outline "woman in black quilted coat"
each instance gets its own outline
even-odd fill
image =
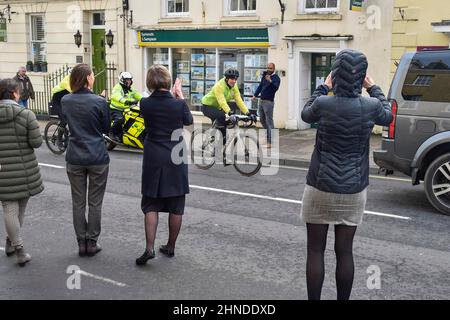
[[[388,126],[392,120],[391,108],[379,86],[375,85],[371,77],[366,74],[368,65],[367,58],[363,53],[352,50],[343,50],[337,55],[330,74],[326,80],[325,84],[318,87],[304,107],[302,113],[302,119],[308,123],[318,123],[315,148],[312,156],[303,197],[301,216],[307,227],[307,263],[306,267],[308,299],[320,299],[324,276],[324,253],[326,246],[327,232],[330,224],[335,225],[335,251],[337,260],[336,273],[337,299],[350,299],[354,273],[354,265],[352,251],[353,240],[357,226],[361,223],[366,204],[369,175],[369,138],[374,125]],[[371,97],[361,97],[361,91],[363,86]],[[326,96],[332,88],[334,96]]]

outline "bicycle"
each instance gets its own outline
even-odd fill
[[[64,153],[67,147],[68,143],[69,133],[67,125],[61,125],[61,120],[56,116],[51,116],[50,120],[47,124],[44,131],[44,138],[48,148],[53,153],[59,155]]]
[[[242,135],[238,122],[242,122],[244,127],[248,128],[252,126],[253,122],[250,117],[242,115],[235,115],[236,121],[227,119],[226,122],[228,129],[234,129],[233,134],[228,138],[226,143],[223,147],[223,158],[225,166],[226,164],[226,152],[232,144],[231,153],[234,167],[239,173],[245,176],[251,176],[257,173],[260,169],[262,165],[262,153],[257,138],[246,132]],[[205,128],[197,129],[192,133],[191,142],[191,159],[196,166],[201,169],[206,170],[212,167],[216,161],[216,151],[222,147],[222,141],[216,137],[218,132],[216,121],[214,121],[211,128]],[[199,159],[201,162],[196,161]]]

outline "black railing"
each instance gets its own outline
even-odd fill
[[[44,91],[36,91],[34,100],[30,99],[28,108],[32,110],[39,118],[45,118],[49,116],[49,111],[48,107],[51,99],[52,94],[51,92],[54,87],[62,81],[65,76],[69,73],[70,67],[66,64],[54,72],[44,76],[44,86],[43,84]],[[107,63],[106,67],[95,75],[96,79],[93,90],[97,94],[101,94],[104,90],[107,98],[108,98],[112,89],[117,81],[116,72],[117,69],[115,63]]]

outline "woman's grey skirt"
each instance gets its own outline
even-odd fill
[[[314,224],[340,224],[354,226],[361,224],[364,211],[367,199],[367,188],[360,192],[355,194],[341,194],[324,192],[306,184],[304,191],[301,210],[301,218],[303,222]]]

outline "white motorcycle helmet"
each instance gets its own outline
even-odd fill
[[[133,77],[131,73],[129,72],[121,72],[118,78],[119,79],[119,83],[123,85],[125,85],[125,80],[131,80],[132,82],[133,78]]]

